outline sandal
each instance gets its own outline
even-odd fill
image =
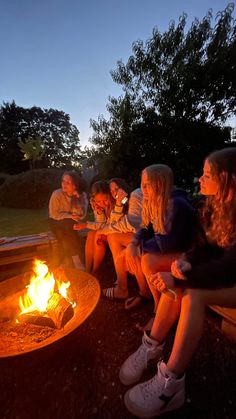
[[[138,293],[138,294],[134,296],[127,299],[126,298],[125,305],[125,309],[127,310],[131,310],[135,309],[135,308],[148,303],[152,301],[152,298],[145,297]]]
[[[115,289],[117,288],[113,287],[108,288],[104,289],[102,291],[103,296],[109,299],[114,300],[125,300],[128,298],[126,297],[119,297],[115,296]]]

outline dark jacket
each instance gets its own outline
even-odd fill
[[[141,253],[172,253],[185,251],[190,247],[195,229],[196,212],[187,199],[186,191],[177,188],[173,190],[172,198],[173,196],[173,206],[172,213],[167,215],[165,228],[167,232],[166,234],[155,233],[151,223],[149,224],[148,228],[142,228],[136,233],[135,237],[139,242]]]
[[[185,281],[175,279],[176,287],[189,288],[212,289],[231,287],[236,284],[236,244],[224,249],[223,248],[206,243],[205,246],[198,248],[189,255],[186,255],[192,266],[191,270],[185,273],[186,279]]]

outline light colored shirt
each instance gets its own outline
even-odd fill
[[[84,219],[87,213],[88,203],[87,195],[84,191],[80,194],[79,198],[71,197],[62,191],[62,189],[56,189],[52,194],[49,203],[49,217],[57,220],[61,220],[65,219],[72,218],[72,214],[77,214],[80,220]]]
[[[131,193],[129,200],[128,206],[128,210],[127,214],[123,214],[124,207],[115,206],[112,211],[109,219],[105,219],[103,214],[99,215],[95,220],[95,222],[88,222],[88,229],[101,230],[102,234],[123,233],[131,232],[135,233],[140,228],[142,220],[142,201],[143,197],[140,187]]]

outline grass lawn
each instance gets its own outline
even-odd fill
[[[4,237],[6,236],[11,237],[13,236],[24,235],[43,232],[49,230],[47,219],[48,215],[48,211],[47,208],[38,210],[20,209],[8,208],[0,207],[0,237]]]

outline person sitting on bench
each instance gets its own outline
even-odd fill
[[[61,188],[54,191],[51,196],[49,203],[49,226],[60,244],[60,259],[62,263],[66,257],[72,259],[75,268],[82,270],[86,270],[79,256],[79,250],[80,246],[78,233],[73,228],[74,222],[80,220],[84,219],[87,213],[88,203],[87,195],[85,191],[85,184],[83,180],[79,175],[79,174],[73,171],[68,171],[63,174],[61,184]]]
[[[159,360],[156,374],[152,379],[135,386],[126,393],[124,398],[126,406],[131,413],[139,417],[153,417],[178,408],[185,402],[185,372],[196,349],[203,331],[205,308],[209,305],[218,305],[232,308],[236,308],[236,147],[213,152],[205,159],[203,174],[200,179],[201,193],[207,197],[202,213],[202,224],[206,237],[200,235],[201,240],[196,248],[183,258],[173,262],[170,272],[157,272],[151,276],[150,281],[155,288],[162,294],[150,334],[144,332],[142,343],[138,350],[131,355],[123,364],[120,371],[120,379],[124,385],[130,385],[140,380],[149,360],[154,359]],[[165,339],[172,326],[178,320],[175,337],[171,353],[166,363],[161,360]],[[176,299],[171,299],[166,293],[170,288],[176,292]]]

